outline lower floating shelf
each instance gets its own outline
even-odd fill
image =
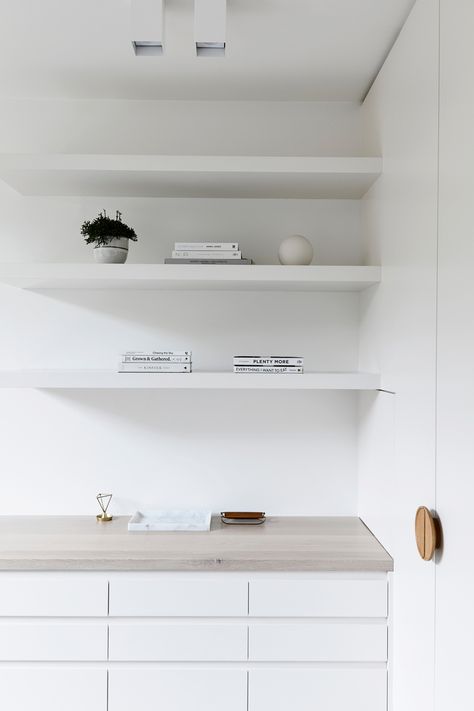
[[[117,373],[113,371],[95,370],[30,370],[14,371],[0,371],[0,388],[69,389],[222,389],[309,390],[376,390],[380,388],[380,378],[378,374],[354,372],[311,372],[299,375],[257,374],[236,374],[229,372],[195,372],[188,374]]]

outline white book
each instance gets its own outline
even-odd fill
[[[160,355],[152,354],[140,355],[124,355],[122,358],[122,363],[147,363],[151,364],[156,363],[158,364],[163,363],[187,363],[191,362],[191,356]]]
[[[281,367],[275,366],[267,366],[269,367],[261,366],[260,367],[254,366],[234,366],[234,373],[249,373],[272,374],[302,374],[304,371],[303,367],[291,366],[285,366]]]
[[[193,251],[187,250],[174,250],[172,253],[172,258],[201,259],[223,259],[227,260],[232,259],[241,259],[242,255],[240,250],[221,250],[223,251],[215,250],[214,251],[198,250]]]
[[[176,264],[199,265],[230,265],[234,266],[245,265],[249,265],[254,264],[252,260],[247,258],[237,259],[227,259],[215,257],[210,259],[194,258],[164,258],[164,264]]]
[[[175,242],[174,249],[176,251],[236,251],[240,249],[238,243],[222,242]]]
[[[118,367],[118,372],[123,373],[182,373],[190,373],[192,370],[192,365],[189,363],[162,363],[158,364],[136,363],[120,363]]]
[[[166,351],[156,350],[152,350],[150,351],[128,351],[123,354],[122,353],[122,357],[135,356],[149,356],[153,355],[162,356],[192,356],[192,350],[171,350]]]
[[[234,365],[272,366],[304,366],[304,357],[270,356],[234,356],[233,361]]]

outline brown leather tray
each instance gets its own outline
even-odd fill
[[[221,512],[221,521],[226,524],[231,525],[258,525],[264,523],[266,519],[265,512],[249,512],[229,511]]]

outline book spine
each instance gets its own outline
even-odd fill
[[[303,367],[289,366],[278,367],[276,366],[263,367],[249,366],[240,366],[236,365],[238,366],[234,366],[234,373],[246,373],[281,374],[302,374],[304,371]]]
[[[193,352],[189,350],[183,351],[175,350],[177,351],[162,351],[154,350],[152,351],[128,351],[123,354],[122,353],[122,357],[137,356],[187,356],[191,357]]]
[[[211,265],[249,265],[253,263],[251,259],[244,258],[240,259],[202,259],[180,258],[165,258],[164,264],[188,264]]]
[[[283,357],[271,356],[267,357],[261,356],[235,356],[233,359],[233,365],[266,366],[304,366],[304,359],[301,357]]]
[[[214,259],[241,259],[242,255],[240,250],[229,250],[215,251],[197,250],[193,251],[187,250],[174,250],[172,253],[172,258],[181,258]]]
[[[174,246],[174,251],[236,251],[240,249],[238,243],[216,242],[210,242],[184,243],[176,242]]]
[[[124,364],[120,363],[118,370],[121,373],[133,372],[138,373],[188,373],[192,372],[192,368],[191,364],[140,364],[142,363]]]
[[[124,355],[122,358],[122,363],[158,363],[156,364],[165,363],[187,363],[191,362],[191,356],[164,356],[151,354],[149,355]]]

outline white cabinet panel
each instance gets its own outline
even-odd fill
[[[444,546],[437,556],[436,579],[436,711],[466,710],[473,708],[473,655],[472,642],[474,635],[474,573],[471,524],[474,495],[474,248],[473,230],[474,182],[474,86],[472,80],[474,61],[473,29],[474,25],[474,3],[470,0],[441,0],[440,146],[439,261],[438,317],[437,438],[436,508],[443,528]]]
[[[311,624],[285,624],[251,625],[249,632],[249,659],[256,661],[323,661],[346,662],[381,662],[387,660],[387,627],[382,624],[370,624],[326,622],[319,622]]]
[[[109,700],[108,711],[129,711],[136,708],[163,709],[167,711],[239,711],[247,711],[247,675],[245,671],[235,670],[169,670],[135,669],[112,669],[109,674]]]
[[[295,709],[299,711],[359,711],[386,711],[386,680],[387,674],[385,669],[301,669],[295,670],[279,669],[271,670],[264,669],[249,672],[249,711],[289,711]]]
[[[47,624],[21,624],[0,622],[0,661],[96,661],[107,660],[107,626],[94,624],[69,624],[65,623]]]
[[[362,200],[362,223],[368,264],[382,264],[383,277],[380,286],[362,294],[360,302],[360,369],[382,372],[382,388],[396,393],[363,394],[360,399],[358,512],[360,516],[394,558],[396,570],[393,592],[394,625],[392,639],[393,709],[399,711],[433,711],[433,680],[435,599],[434,586],[435,567],[419,559],[414,540],[413,521],[418,505],[435,506],[435,485],[436,275],[437,247],[439,0],[417,0],[403,28],[362,107],[371,149],[383,155],[384,173]],[[472,135],[472,119],[469,128],[469,141]]]
[[[0,616],[56,616],[60,617],[91,616],[107,616],[108,590],[108,584],[106,579],[93,576],[82,576],[71,573],[62,574],[42,573],[0,573]]]
[[[109,630],[109,660],[126,661],[239,661],[247,659],[247,625],[209,624],[179,624],[166,623],[162,624],[111,624]]]
[[[26,667],[0,668],[0,708],[6,711],[66,711],[104,711],[107,707],[107,673],[105,669],[82,669],[76,668],[46,669]]]
[[[248,588],[246,580],[218,580],[190,579],[176,580],[161,578],[121,578],[113,579],[110,584],[110,616],[246,616],[248,605]]]
[[[339,580],[330,579],[326,580],[264,580],[250,582],[250,593],[249,608],[251,616],[328,617],[387,617],[387,583],[385,579],[375,580]]]

